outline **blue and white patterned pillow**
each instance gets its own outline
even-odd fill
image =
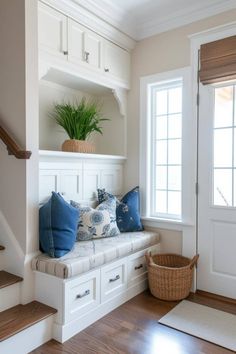
[[[120,232],[117,226],[116,219],[116,202],[115,198],[109,198],[102,203],[95,209],[88,207],[82,207],[78,202],[71,201],[71,205],[79,209],[80,215],[78,225],[77,236],[77,240],[80,241],[88,240],[96,238],[115,236],[119,234]]]
[[[130,191],[117,203],[116,214],[117,224],[120,232],[129,232],[142,231],[143,227],[140,216],[140,202],[139,187],[137,186]],[[98,199],[100,203],[112,196],[111,194],[107,192],[103,189],[98,189]]]

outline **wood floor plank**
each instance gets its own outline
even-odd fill
[[[158,319],[164,315],[177,305],[179,302],[167,302],[156,299],[147,291],[127,302],[87,328],[63,344],[58,343],[54,340],[50,341],[32,352],[32,354],[117,354],[228,354],[232,353],[231,351],[181,332],[167,327],[158,323]],[[188,300],[195,301],[202,301],[208,306],[217,307],[223,306],[222,311],[226,308],[230,313],[235,313],[235,305],[226,306],[216,299],[204,298],[204,296],[195,295],[191,295]]]
[[[18,305],[11,308],[0,313],[0,342],[31,326],[48,317],[56,313],[57,311],[50,307],[40,303],[36,301],[30,303],[25,305]]]
[[[20,277],[15,275],[2,270],[1,272],[0,270],[0,289],[14,284],[19,282],[23,281],[23,278]]]

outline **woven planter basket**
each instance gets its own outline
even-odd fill
[[[192,260],[188,258],[179,255],[173,254],[159,254],[154,256],[146,255],[147,266],[148,270],[148,275],[149,287],[152,295],[160,299],[169,301],[173,301],[180,300],[185,298],[189,295],[192,284],[194,266],[197,262],[199,255],[196,255]]]
[[[95,151],[95,146],[91,143],[87,141],[72,139],[70,140],[66,140],[62,145],[62,151],[70,152],[89,153],[94,153]]]

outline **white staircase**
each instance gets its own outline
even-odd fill
[[[56,310],[37,301],[33,301],[25,305],[21,305],[21,289],[23,278],[5,271],[6,270],[0,270],[0,354],[11,354],[15,353],[20,354],[27,354],[39,346],[48,341],[52,338],[52,332],[53,316],[56,312]],[[4,247],[0,246],[0,258],[5,249]]]

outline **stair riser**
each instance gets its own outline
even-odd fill
[[[16,284],[11,285],[4,288],[0,289],[0,312],[1,312],[14,306],[18,305],[20,302],[20,288],[21,284],[20,283],[16,283]]]
[[[15,353],[20,354],[26,354],[30,352],[48,341],[52,338],[52,331],[53,319],[53,315],[49,317],[26,329],[7,339],[1,342],[0,343],[0,354],[11,354]]]

